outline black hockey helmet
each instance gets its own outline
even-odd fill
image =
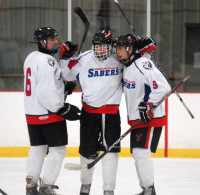
[[[95,34],[92,40],[92,44],[95,45],[110,44],[112,44],[112,35],[111,31],[104,29],[100,30],[98,30]]]
[[[115,43],[115,45],[114,43],[115,47],[120,46],[124,46],[128,47],[133,46],[133,48],[136,48],[137,44],[137,42],[136,37],[135,37],[131,34],[127,34],[120,36],[116,38]]]
[[[131,57],[133,54],[134,56],[137,49],[137,41],[136,37],[135,37],[131,34],[127,34],[120,36],[115,39],[114,43],[114,47],[124,47],[124,46],[126,47],[126,51],[128,52],[131,46],[133,48],[131,53],[128,53],[128,58],[126,59],[120,60],[125,66],[129,66],[132,62],[134,60],[131,60]]]
[[[58,32],[54,29],[51,27],[41,27],[37,29],[36,29],[34,33],[34,39],[35,43],[37,43],[39,51],[52,55],[53,55],[58,52],[59,48],[60,47],[52,48],[52,50],[50,50],[46,48],[45,48],[41,45],[40,41],[43,41],[46,46],[47,44],[47,40],[50,38],[54,38],[58,36]]]
[[[34,39],[37,44],[40,44],[40,41],[44,41],[45,45],[47,40],[49,38],[56,38],[54,37],[58,36],[58,34],[56,30],[51,27],[43,27],[36,29],[34,33]]]

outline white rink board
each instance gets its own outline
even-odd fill
[[[175,94],[172,94],[169,99],[168,114],[169,118],[168,126],[169,144],[169,148],[186,149],[200,149],[200,106],[199,102],[200,98],[200,93],[187,93],[183,94],[181,93],[180,95],[194,116],[195,117],[193,120],[183,106],[182,104],[176,96]]]
[[[169,98],[169,125],[168,129],[169,133],[169,148],[197,149],[200,149],[200,104],[199,106],[200,93],[180,93],[182,98],[189,108],[194,115],[196,119],[192,119],[174,93]],[[29,140],[27,130],[25,117],[24,113],[23,92],[0,92],[0,147],[24,147],[29,146]],[[68,147],[79,147],[79,122],[75,121],[68,121],[67,124],[68,130],[69,142]],[[126,110],[125,101],[123,96],[120,108],[122,128],[122,133],[128,130],[129,126],[127,123]],[[67,97],[67,102],[74,104],[81,108],[81,92],[74,92],[73,94]],[[122,147],[129,147],[129,134],[122,141]],[[163,131],[160,142],[158,148],[164,148],[164,131]]]

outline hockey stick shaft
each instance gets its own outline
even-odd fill
[[[86,16],[83,11],[80,7],[75,7],[77,8],[74,8],[75,13],[79,16],[84,24],[85,30],[84,29],[84,34],[82,38],[80,46],[78,51],[78,55],[79,55],[82,49],[86,39],[88,31],[89,31],[90,24]]]
[[[117,0],[114,0],[118,8],[126,20],[133,32],[137,37],[139,40],[140,38],[140,37],[137,33],[135,29],[132,24],[131,24],[129,20],[120,6]]]
[[[7,195],[1,188],[0,190],[0,194],[5,195]]]
[[[98,162],[109,152],[125,137],[138,125],[143,121],[140,119],[132,126],[122,135],[121,135],[119,139],[115,142],[104,152],[92,162],[88,164],[80,164],[70,163],[66,163],[64,167],[67,169],[74,170],[87,170],[91,168]],[[158,102],[156,103],[157,107],[155,107],[151,110],[154,110],[162,103],[175,91],[187,81],[190,77],[191,76],[187,76],[175,87],[168,93]]]
[[[133,32],[137,37],[139,40],[140,38],[141,37],[137,34],[136,30],[130,22],[129,20],[122,9],[118,2],[118,0],[114,0],[115,3],[122,14],[126,20]],[[194,116],[189,109],[181,97],[179,93],[175,91],[175,93],[185,108],[193,120]],[[165,77],[169,83],[169,80],[165,74],[157,63],[156,63],[158,67],[161,72]]]
[[[183,100],[180,95],[176,90],[175,93],[185,108],[191,117],[193,120],[194,118],[194,116],[189,109]]]
[[[174,91],[178,98],[181,102],[191,117],[193,120],[194,118],[194,116],[189,109],[183,100],[180,95],[177,91]],[[164,76],[168,82],[170,82],[168,78],[161,68],[161,67],[157,65],[159,70],[160,70],[160,71]]]

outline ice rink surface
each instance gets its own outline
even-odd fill
[[[153,158],[155,171],[155,186],[157,195],[200,195],[200,159],[187,159]],[[8,195],[25,195],[25,178],[26,162],[26,158],[0,158],[0,189],[4,190]],[[135,170],[134,161],[132,158],[120,158],[119,162],[115,195],[133,195],[141,191],[140,187],[138,185],[138,181]],[[65,170],[63,167],[65,162],[72,162],[79,163],[79,158],[65,158],[59,177],[56,183],[60,189],[58,190],[59,194],[66,195],[79,195],[79,191],[81,183],[79,177],[81,172],[77,171]],[[103,195],[102,188],[101,165],[99,161],[95,168],[94,176],[90,195]]]

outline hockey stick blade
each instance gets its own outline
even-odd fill
[[[84,29],[84,34],[82,38],[80,46],[78,51],[78,55],[79,55],[85,42],[85,40],[87,36],[88,31],[90,26],[90,24],[86,16],[80,7],[76,7],[75,6],[74,11],[81,19],[84,24],[85,30]]]
[[[75,7],[74,10],[76,14],[80,17],[84,24],[89,22],[86,16],[80,7]]]
[[[122,135],[121,135],[119,139],[114,142],[111,146],[98,157],[92,162],[87,164],[82,164],[70,163],[66,163],[64,166],[65,169],[74,170],[87,170],[91,168],[98,162],[109,152],[125,137],[138,125],[143,121],[140,119],[132,126]],[[164,96],[163,96],[159,102],[156,103],[157,107],[153,107],[152,111],[153,110],[154,110],[162,103],[175,91],[187,81],[190,77],[188,74],[177,86],[176,86],[168,93]]]
[[[87,170],[88,168],[87,164],[80,164],[70,163],[66,163],[64,166],[65,169],[72,170]]]

